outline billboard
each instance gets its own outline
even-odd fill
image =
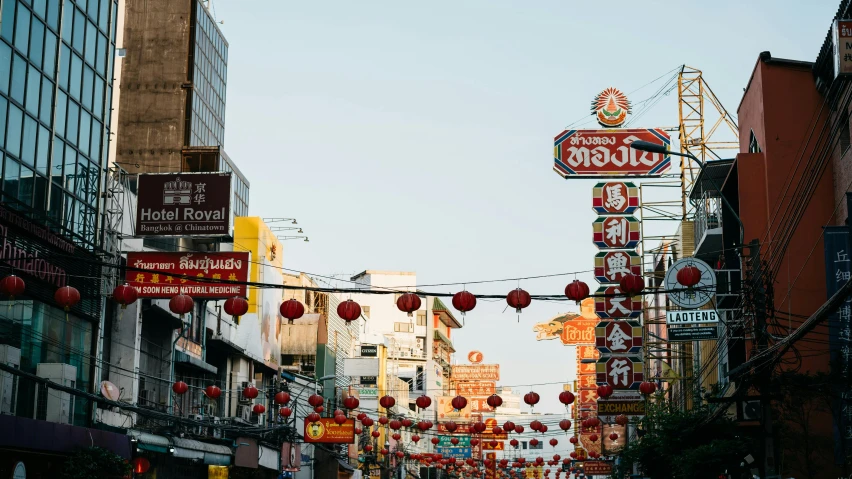
[[[489,381],[499,381],[500,377],[499,372],[499,365],[495,364],[491,365],[480,364],[478,365],[453,365],[451,371],[451,378],[455,381],[480,381],[484,380]]]
[[[671,166],[671,159],[669,155],[639,151],[629,147],[632,142],[640,140],[663,145],[668,149],[671,143],[668,133],[660,129],[605,129],[601,130],[565,130],[554,137],[554,171],[566,178],[652,177],[659,176],[666,172]]]
[[[337,424],[333,418],[325,417],[316,422],[311,422],[305,421],[304,426],[304,441],[307,443],[313,443],[354,444],[355,440],[355,419],[348,419],[342,424]]]
[[[611,386],[615,389],[637,389],[640,383],[644,381],[644,370],[642,358],[631,356],[625,357],[602,357],[596,362],[597,378],[597,383],[602,385],[607,384]]]
[[[451,404],[453,397],[445,396],[441,396],[437,398],[437,409],[438,419],[444,420],[445,419],[463,419],[470,420],[472,411],[472,405],[470,400],[468,402],[464,409],[456,410]]]
[[[236,296],[245,297],[247,293],[246,280],[248,282],[250,258],[247,252],[179,253],[159,252],[128,252],[127,258],[126,282],[136,288],[141,298],[170,298],[178,294],[185,294],[198,299],[222,299]],[[242,283],[243,284],[228,284],[217,280]],[[181,276],[190,276],[200,280],[189,279]]]
[[[639,207],[639,189],[633,182],[602,182],[596,184],[593,190],[593,210],[600,215],[617,214],[630,214],[636,211]]]
[[[643,340],[643,329],[639,322],[630,320],[622,321],[605,320],[600,322],[595,328],[596,336],[596,346],[602,354],[616,355],[635,354],[642,352]]]
[[[456,383],[457,394],[467,397],[474,396],[489,396],[496,393],[496,382],[492,381],[481,381],[477,382],[460,382]]]
[[[641,257],[636,251],[630,250],[624,251],[602,251],[595,255],[595,267],[594,272],[595,278],[598,282],[603,284],[612,283],[618,284],[623,277],[627,274],[633,274],[641,277]]]
[[[641,240],[641,226],[639,220],[632,216],[622,216],[600,216],[593,222],[593,242],[600,250],[623,249],[631,249],[636,248]]]
[[[169,173],[165,174],[142,174],[138,175],[137,200],[137,208],[135,230],[137,236],[230,236],[231,211],[231,173]]]

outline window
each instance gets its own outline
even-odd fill
[[[370,306],[362,306],[362,312],[364,316],[368,319],[370,318]]]
[[[397,332],[413,332],[413,326],[411,323],[403,322],[395,322],[394,325],[394,331]]]
[[[522,441],[521,443],[522,447],[522,449],[527,449],[527,443],[526,441]]]
[[[427,324],[426,315],[426,311],[418,311],[417,314],[417,326],[426,326]]]
[[[762,152],[762,150],[753,131],[750,132],[749,149],[749,153],[758,153]]]
[[[850,146],[850,132],[849,115],[847,111],[844,111],[840,120],[840,140],[839,138],[840,154],[844,155]]]

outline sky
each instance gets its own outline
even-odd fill
[[[505,294],[519,285],[533,294],[559,294],[576,275],[478,284],[474,281],[574,273],[594,289],[597,285],[589,271],[593,266],[591,190],[595,180],[564,180],[553,171],[552,140],[568,124],[596,129],[589,115],[590,101],[609,85],[625,91],[636,106],[649,99],[682,64],[698,68],[726,108],[734,115],[760,52],[769,50],[774,57],[814,61],[838,7],[838,0],[766,0],[670,1],[491,0],[408,2],[378,0],[350,1],[213,0],[212,8],[229,43],[225,149],[250,181],[250,215],[297,218],[311,242],[286,241],[284,267],[339,279],[328,283],[345,288],[347,278],[365,269],[415,271],[423,292],[454,293],[463,286],[435,284],[464,283],[475,294]],[[555,341],[537,342],[532,325],[576,308],[566,302],[536,302],[518,316],[502,301],[480,302],[453,337],[460,364],[472,349],[483,351],[485,362],[501,364],[501,384],[541,393],[540,412],[563,412],[556,397],[569,375],[570,349]],[[677,92],[673,91],[639,118],[633,127],[677,126]],[[677,224],[660,222],[666,233],[673,233]]]

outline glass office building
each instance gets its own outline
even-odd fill
[[[99,199],[106,167],[109,138],[115,32],[116,2],[112,0],[3,0],[0,20],[0,159],[2,163],[2,201],[36,218],[44,218],[52,230],[88,250],[99,247],[98,227],[100,210]]]
[[[224,130],[226,91],[228,44],[203,2],[193,2],[194,17],[190,24],[192,41],[191,52],[193,94],[191,98],[191,113],[192,122],[189,134],[189,146],[220,146],[224,144]]]

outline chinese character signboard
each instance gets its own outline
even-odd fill
[[[355,432],[354,419],[347,419],[343,424],[337,424],[333,418],[325,417],[316,422],[311,422],[305,421],[304,436],[304,442],[310,443],[354,444]]]
[[[470,447],[441,447],[439,446],[435,448],[436,453],[441,454],[445,458],[466,459],[472,457],[472,451]]]
[[[583,470],[585,474],[590,476],[595,475],[611,475],[613,471],[613,466],[611,462],[599,461],[585,461],[583,464]]]
[[[852,75],[852,20],[836,20],[833,26],[834,40],[834,63],[835,77]]]
[[[636,318],[640,316],[642,311],[642,304],[640,296],[628,297],[621,292],[619,286],[608,286],[604,285],[596,291],[595,300],[595,311],[598,316],[605,319],[619,319]]]
[[[602,216],[597,218],[593,224],[593,241],[599,249],[633,249],[639,244],[640,238],[640,225],[638,220],[632,216]]]
[[[847,383],[852,367],[852,298],[847,298],[836,312],[828,317],[828,324],[830,363],[837,374],[846,379],[834,381],[833,402],[832,408],[834,416],[834,448],[835,458],[842,460],[846,455],[841,445],[852,443],[852,392],[841,385]],[[831,297],[849,280],[852,273],[849,243],[850,235],[848,226],[826,226],[824,230],[824,242],[827,298]]]
[[[622,130],[566,130],[557,135],[554,140],[554,170],[564,178],[579,177],[593,178],[628,177],[651,177],[660,176],[670,168],[671,164],[670,156],[658,153],[651,153],[633,149],[629,146],[633,141],[640,140],[663,145],[668,149],[670,145],[669,135],[661,129],[624,129]]]
[[[452,365],[451,376],[454,381],[478,381],[482,380],[493,381],[499,381],[500,377],[499,372],[499,365],[495,364],[491,365],[485,365],[482,364],[478,365]]]
[[[629,250],[627,251],[603,251],[598,253],[595,257],[595,278],[600,283],[613,283],[618,284],[623,277],[627,274],[641,275],[641,256],[635,251]]]
[[[632,214],[639,208],[639,197],[638,188],[634,183],[622,182],[602,182],[596,184],[593,190],[593,197],[592,206],[594,211],[600,215],[619,214]]]
[[[467,397],[474,396],[489,396],[496,393],[496,383],[493,381],[479,381],[475,382],[458,382],[456,385],[457,394]]]
[[[138,175],[136,230],[136,236],[200,236],[204,237],[231,236],[231,173],[169,173],[167,174],[142,174]]]
[[[127,257],[127,267],[126,280],[128,284],[135,287],[139,292],[139,296],[145,298],[170,298],[178,294],[185,294],[194,298],[219,299],[237,296],[246,297],[249,271],[249,252],[177,253],[145,252],[128,252]]]
[[[642,360],[638,357],[606,357],[604,356],[596,362],[597,378],[597,383],[601,385],[607,384],[611,386],[615,389],[637,389],[640,383],[644,381],[644,372]]]
[[[596,328],[596,347],[602,354],[617,355],[636,354],[641,352],[643,344],[643,327],[636,321],[601,321]]]

